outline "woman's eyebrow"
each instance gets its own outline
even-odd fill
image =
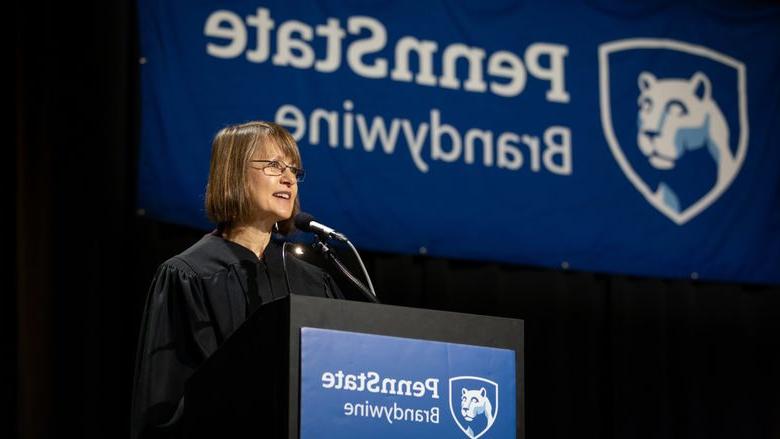
[[[275,160],[279,161],[279,160],[287,162],[287,158],[284,154],[280,153],[275,153],[277,154],[272,155],[270,159],[271,160]]]
[[[278,155],[269,156],[265,155],[261,155],[261,156],[254,160],[261,160],[274,161],[278,161],[280,160],[280,156]]]

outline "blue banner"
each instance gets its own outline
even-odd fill
[[[516,438],[516,405],[515,352],[511,350],[311,328],[301,328],[301,384],[300,439],[316,439],[325,437],[386,439],[447,437],[452,438]]]
[[[458,2],[232,1],[139,0],[142,65],[142,123],[138,208],[157,219],[209,229],[202,205],[212,137],[225,125],[256,119],[277,121],[297,138],[308,177],[301,187],[302,207],[365,249],[651,276],[768,283],[780,283],[780,143],[772,130],[780,125],[780,87],[777,80],[780,63],[780,6],[711,6],[709,2],[591,0],[586,2],[487,0]]]

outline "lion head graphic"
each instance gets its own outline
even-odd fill
[[[712,96],[711,80],[703,73],[697,72],[687,79],[658,79],[650,72],[641,72],[638,78],[639,95],[638,99],[637,142],[640,150],[654,168],[661,170],[672,170],[679,159],[687,152],[706,147],[710,156],[717,166],[717,185],[730,181],[737,169],[734,155],[729,146],[729,129],[725,118],[717,103]],[[661,182],[655,194],[659,201],[676,211],[680,212],[680,205],[674,189]]]

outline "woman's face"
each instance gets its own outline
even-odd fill
[[[298,189],[296,177],[290,169],[286,169],[280,176],[266,175],[264,168],[270,164],[266,162],[250,162],[247,176],[254,203],[256,220],[274,223],[291,217]],[[276,160],[292,166],[292,157],[283,155],[279,147],[275,146],[257,147],[250,160]]]

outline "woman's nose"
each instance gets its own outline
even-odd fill
[[[283,184],[290,186],[296,182],[296,178],[291,169],[287,168],[281,175],[280,178],[280,182]]]

